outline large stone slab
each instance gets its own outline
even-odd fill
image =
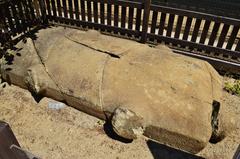
[[[90,31],[86,32],[59,27],[41,30],[36,34],[36,40],[28,39],[26,43],[20,42],[15,46],[23,49],[20,50],[21,56],[16,56],[12,65],[2,65],[1,70],[5,79],[24,88],[28,88],[35,93],[50,97],[61,101],[65,101],[67,104],[94,116],[104,119],[113,119],[112,122],[114,129],[119,135],[128,138],[135,138],[139,135],[143,134],[162,143],[187,151],[194,153],[199,152],[208,142],[213,132],[212,123],[213,101],[221,102],[221,79],[216,71],[206,62],[179,55],[172,53],[169,49],[162,46],[154,48],[131,41],[103,35],[96,31]]]

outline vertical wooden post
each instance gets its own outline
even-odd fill
[[[47,24],[48,22],[46,14],[46,7],[44,1],[45,0],[39,0],[39,3],[42,17],[43,23],[43,24]]]
[[[36,12],[37,18],[40,18],[41,17],[40,13],[41,9],[40,11],[40,6],[38,2],[38,0],[33,0],[33,7],[34,7]]]
[[[148,28],[149,18],[150,10],[151,0],[144,0],[144,13],[143,17],[142,30],[141,38],[140,42],[145,43],[147,40],[147,34]]]
[[[0,0],[0,46],[4,44],[5,43],[4,32],[6,30],[5,20],[4,13],[4,7],[2,3],[4,3]],[[3,29],[4,31],[2,31]]]
[[[17,140],[8,124],[4,122],[0,121],[0,158],[5,159],[17,159],[17,158],[11,150],[10,147],[11,145],[15,145],[20,147],[20,146]]]
[[[7,14],[6,16],[6,14],[8,6],[7,2],[5,1],[0,0],[0,46],[2,46],[8,42],[12,40],[11,35],[11,31],[12,30],[8,31],[8,27],[6,21]]]

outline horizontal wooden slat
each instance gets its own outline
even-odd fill
[[[171,43],[177,45],[186,46],[184,47],[189,46],[190,46],[198,49],[207,51],[212,52],[216,52],[220,54],[224,54],[229,56],[234,57],[240,58],[240,52],[233,51],[221,48],[219,48],[215,47],[202,44],[196,43],[189,41],[177,39],[164,36],[160,35],[150,34],[149,32],[148,36],[149,38],[153,38],[158,40],[168,42],[166,43]]]
[[[93,2],[108,3],[106,4],[117,5],[127,7],[137,8],[138,9],[142,9],[144,7],[142,3],[141,2],[137,2],[125,0],[90,0]]]
[[[140,34],[140,32],[138,31],[136,31],[128,29],[112,26],[96,23],[84,21],[77,20],[71,19],[60,17],[55,17],[55,21],[56,20],[62,23],[68,22],[66,23],[74,23],[81,26],[89,26],[97,29],[108,30],[115,31],[120,33],[124,33],[136,36],[139,36]],[[52,18],[54,17],[49,17],[48,15],[48,18]]]
[[[173,48],[173,52],[176,53],[186,55],[191,57],[196,58],[207,61],[208,62],[217,70],[221,72],[223,71],[223,73],[228,72],[234,73],[236,74],[240,74],[240,64],[237,63],[224,60],[215,58],[213,57],[206,56],[198,54],[194,54],[191,52],[185,51],[174,49]]]
[[[216,22],[221,23],[233,25],[240,25],[240,19],[236,19],[232,18],[224,17],[211,14],[204,13],[200,12],[186,10],[182,9],[167,7],[165,6],[151,5],[151,10],[156,11],[157,11],[165,13],[176,14],[181,16],[185,16],[193,18],[209,20],[210,21],[218,21]]]

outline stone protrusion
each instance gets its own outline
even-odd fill
[[[127,109],[128,108],[117,108],[114,112],[112,119],[112,123],[113,129],[118,135],[127,139],[136,139],[138,136],[143,134],[144,130],[143,122],[143,118],[142,118],[138,116],[133,112],[132,111]]]

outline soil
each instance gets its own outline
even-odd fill
[[[36,155],[44,159],[67,159],[71,158],[78,159],[96,159],[94,158],[103,159],[125,159],[131,158],[144,159],[155,159],[162,158],[166,159],[187,158],[200,158],[202,157],[210,159],[217,158],[228,159],[232,158],[240,142],[240,121],[240,107],[240,98],[225,92],[224,93],[222,114],[224,114],[224,120],[227,120],[228,125],[223,127],[228,130],[224,135],[226,136],[223,140],[215,144],[209,143],[198,155],[199,157],[165,146],[144,137],[141,137],[133,141],[124,140],[115,136],[108,124],[94,117],[90,116],[75,109],[67,106],[58,110],[49,107],[49,103],[57,102],[48,98],[43,98],[38,103],[28,91],[15,86],[9,86],[6,84],[4,88],[0,88],[0,119],[9,123],[19,142],[23,149],[27,150]]]

